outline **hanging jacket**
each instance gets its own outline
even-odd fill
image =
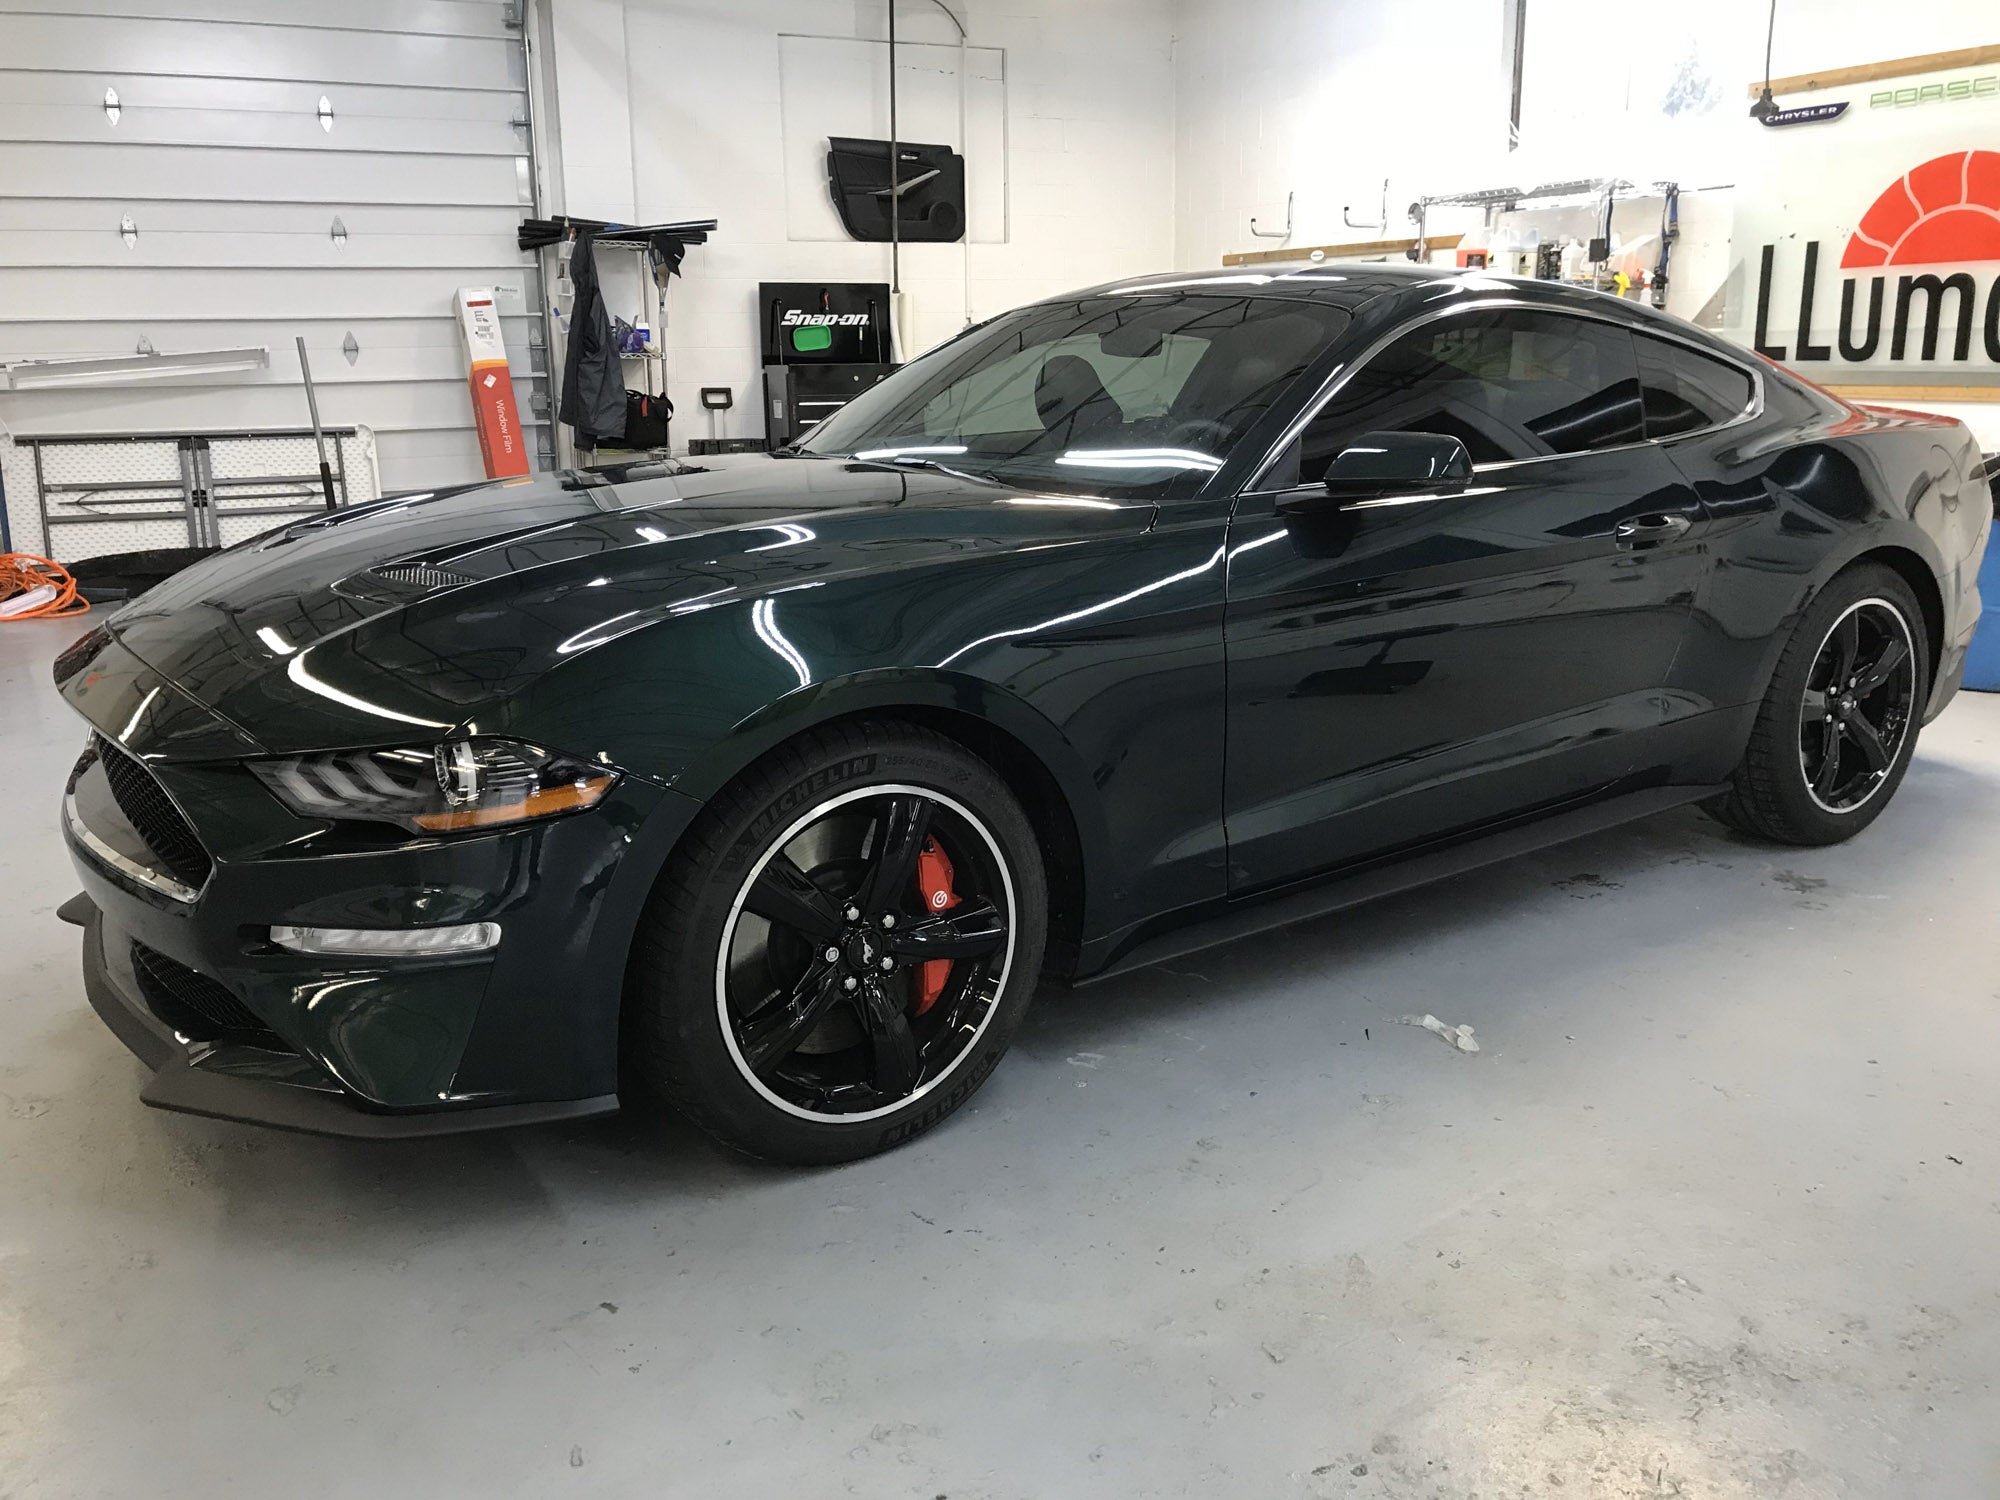
[[[622,367],[595,268],[591,238],[579,234],[570,262],[570,277],[576,292],[571,312],[558,418],[573,427],[580,447],[622,440],[626,418],[626,398]]]

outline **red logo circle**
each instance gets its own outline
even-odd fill
[[[1850,239],[1840,264],[1844,268],[2000,260],[2000,151],[1970,150],[1934,158],[1910,170],[1883,192],[1863,216]]]

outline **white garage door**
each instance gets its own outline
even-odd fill
[[[373,429],[384,489],[427,488],[483,475],[451,304],[459,286],[496,287],[521,416],[542,455],[548,452],[539,287],[532,257],[516,250],[515,231],[536,200],[525,57],[514,0],[96,0],[0,0],[0,362],[264,345],[271,352],[268,370],[163,379],[133,386],[0,391],[0,424],[15,434],[119,434],[303,427],[308,417],[293,340],[304,335],[325,423]],[[42,546],[36,501],[10,463],[8,505],[16,551]]]

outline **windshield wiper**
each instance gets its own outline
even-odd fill
[[[889,470],[901,470],[922,469],[950,473],[959,473],[937,459],[915,455],[901,455],[894,457],[862,457],[856,454],[843,455],[846,462]]]
[[[844,455],[845,462],[886,471],[905,472],[920,470],[940,473],[974,483],[1005,484],[991,475],[971,472],[932,457],[916,455],[901,455],[894,457],[861,457],[857,455]]]

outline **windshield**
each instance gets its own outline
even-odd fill
[[[798,446],[808,454],[930,464],[1018,485],[1077,489],[1154,499],[1192,493],[1349,320],[1341,309],[1301,300],[1190,293],[1092,297],[1022,308],[981,326],[915,360],[823,422]]]

